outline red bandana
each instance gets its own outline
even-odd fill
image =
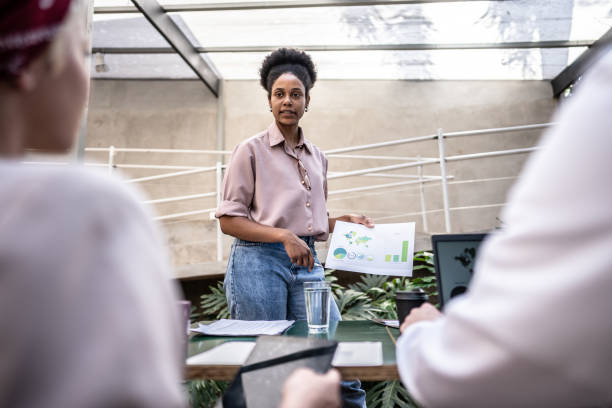
[[[67,14],[71,0],[0,0],[0,78],[13,76],[17,75],[48,46]]]

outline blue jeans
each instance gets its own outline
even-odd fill
[[[306,314],[303,287],[303,282],[324,280],[324,271],[316,255],[313,237],[300,237],[308,244],[314,257],[316,266],[309,272],[308,268],[292,264],[282,243],[268,243],[252,242],[236,239],[231,250],[224,282],[224,287],[232,319],[249,320],[306,320]],[[365,392],[361,388],[361,383],[357,380],[341,383],[343,406],[352,408],[365,407]],[[342,320],[338,308],[333,299],[330,314],[330,321]]]

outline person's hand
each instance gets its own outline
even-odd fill
[[[308,245],[295,234],[287,230],[287,232],[282,242],[289,257],[292,263],[301,266],[306,266],[310,272],[314,266],[314,257]]]
[[[428,321],[435,320],[442,315],[435,306],[429,303],[423,303],[420,307],[412,309],[409,314],[401,325],[400,330],[401,333],[411,325],[417,322],[424,321]]]
[[[340,397],[340,375],[337,370],[331,369],[325,375],[318,374],[309,369],[301,368],[294,371],[285,382],[282,392],[282,399],[280,408],[338,408],[341,406]]]
[[[373,228],[374,224],[371,218],[364,215],[350,214],[349,214],[339,218],[342,220],[346,219],[348,222],[365,225],[365,226],[369,228]]]

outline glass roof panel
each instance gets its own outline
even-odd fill
[[[579,1],[574,5],[572,0],[548,0],[535,2],[530,1],[431,3],[424,4],[365,7],[324,7],[316,8],[189,12],[172,13],[175,20],[187,34],[194,33],[194,44],[206,47],[265,45],[271,46],[312,45],[407,44],[434,44],[596,40],[612,26],[612,6],[608,0]],[[107,46],[149,46],[150,38],[161,38],[139,13],[122,14],[95,14],[95,25],[113,26],[113,30],[106,30],[102,36],[96,35],[93,40],[103,42]],[[119,3],[119,0],[107,0],[103,3]]]
[[[158,0],[157,2],[163,6],[174,5],[199,5],[208,3],[212,3],[216,4],[225,3],[231,4],[232,3],[261,3],[261,0],[212,0],[208,1],[204,0]],[[132,0],[94,0],[94,7],[101,7],[133,6]],[[288,0],[265,0],[266,3],[283,2]]]
[[[177,13],[185,22],[201,46],[299,45],[392,44],[425,44],[519,42],[580,40],[596,40],[612,26],[612,17],[599,14],[595,4],[582,7],[574,6],[572,1],[547,0],[535,2],[529,1],[434,3],[411,5],[336,7],[226,11],[183,12]]]
[[[132,48],[169,47],[168,43],[156,29],[151,24],[145,17],[138,13],[121,13],[117,14],[94,14],[93,23],[93,47],[125,47]],[[173,19],[192,44],[197,45],[197,39],[192,35],[190,30],[180,16],[174,16]]]
[[[567,65],[568,49],[536,50],[497,50],[445,50],[423,51],[364,51],[314,52],[310,53],[316,63],[320,79],[378,79],[433,80],[437,79],[460,80],[551,79]],[[226,79],[257,79],[259,67],[266,53],[212,53],[208,55]]]
[[[92,78],[97,79],[114,78],[112,79],[197,79],[197,76],[181,58],[178,54],[106,54],[103,56],[104,62],[109,71],[105,72],[97,72],[95,66],[97,62],[95,57],[91,59],[91,74]]]
[[[211,0],[207,1],[197,0],[159,0],[159,3],[164,6],[173,5],[199,5],[209,3],[218,4],[225,3],[229,4],[236,3],[262,3],[262,0]],[[288,0],[265,0],[265,3],[285,2]]]
[[[397,52],[379,51],[310,52],[316,63],[320,79],[359,79],[452,80],[532,80],[551,79],[556,75],[584,49],[516,50],[461,50],[401,51]],[[195,75],[176,54],[107,54],[103,57],[110,71],[102,73],[96,72],[92,64],[92,77],[97,78],[147,78],[196,79]],[[209,53],[208,56],[225,79],[257,79],[259,66],[266,53]]]
[[[171,13],[172,18],[195,46],[241,48],[252,46],[351,46],[401,44],[442,45],[447,44],[494,44],[502,42],[578,41],[593,42],[612,27],[612,5],[609,0],[518,0],[514,1],[481,1],[382,6],[363,6],[188,12]],[[319,67],[320,77],[330,79],[551,79],[576,58],[585,47],[563,48],[491,49],[396,51],[311,51]],[[94,14],[93,48],[167,48],[168,44],[140,13],[121,14]],[[106,54],[105,59],[111,70],[106,73],[93,73],[93,77],[134,78],[196,78],[177,54]],[[229,79],[254,79],[265,52],[212,52],[207,54],[223,77]],[[95,6],[130,6],[130,0],[95,0]],[[161,4],[204,4],[201,0],[161,0]],[[214,3],[236,1],[232,0],[215,0]]]
[[[156,47],[169,47],[168,43],[159,33],[141,14],[94,14],[92,39],[94,48],[99,47],[135,47],[139,48]]]
[[[111,7],[120,6],[133,6],[133,3],[129,0],[94,0],[94,7],[108,7],[113,6]]]

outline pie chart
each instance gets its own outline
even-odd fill
[[[333,253],[334,257],[338,259],[342,259],[346,257],[347,253],[347,252],[344,248],[338,247],[340,248],[335,249]]]

